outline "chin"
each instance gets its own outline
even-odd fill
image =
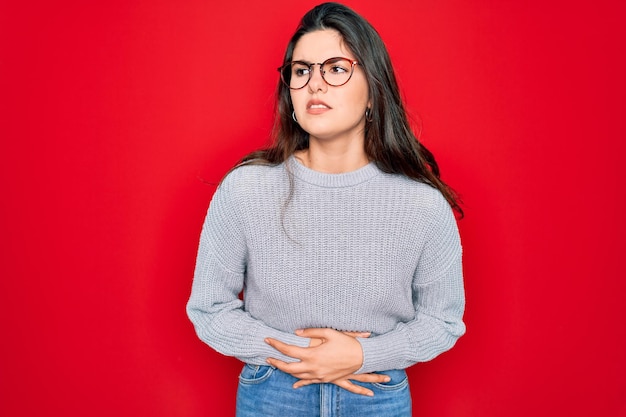
[[[309,133],[310,139],[326,141],[324,140],[330,140],[337,136],[337,132],[321,131],[320,131],[311,130],[306,132]]]
[[[331,137],[337,133],[335,130],[326,128],[325,126],[320,126],[319,124],[311,125],[310,124],[305,126],[301,126],[310,136],[321,139]]]

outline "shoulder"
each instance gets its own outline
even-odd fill
[[[284,164],[272,165],[250,164],[234,168],[224,177],[220,184],[219,189],[232,193],[243,192],[248,192],[256,190],[269,188],[278,186],[286,180]]]
[[[252,164],[237,167],[229,172],[221,182],[214,196],[229,202],[237,206],[246,207],[250,207],[256,204],[270,204],[271,201],[276,201],[281,198],[289,188],[289,181],[283,164],[273,165],[257,165]]]
[[[381,185],[395,195],[412,204],[416,204],[424,210],[435,214],[441,212],[451,211],[449,204],[441,192],[431,185],[397,174],[391,174],[383,173],[380,176]]]
[[[224,216],[234,216],[238,213],[247,213],[257,211],[264,207],[268,207],[281,196],[280,191],[285,188],[281,179],[284,169],[279,165],[274,166],[262,165],[247,165],[234,168],[222,179],[211,199],[209,211],[224,213]]]

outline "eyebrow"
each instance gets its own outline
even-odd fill
[[[320,64],[333,59],[351,59],[349,60],[358,61],[354,58],[349,58],[345,56],[333,56],[319,62],[312,62],[307,60],[301,59],[292,59],[291,62],[296,62],[303,63],[308,65],[315,64]]]

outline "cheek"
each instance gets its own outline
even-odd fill
[[[363,110],[367,107],[369,100],[369,95],[367,90],[357,89],[351,91],[347,98],[346,102],[354,111],[358,111]]]
[[[356,105],[366,107],[369,101],[369,91],[367,83],[363,79],[354,80],[352,81],[356,81],[352,87],[353,87],[350,93],[351,101],[353,105]]]
[[[370,99],[369,88],[366,86],[362,92],[362,99],[366,107],[369,107],[371,103],[369,102],[371,101]]]
[[[292,106],[297,109],[300,105],[304,105],[306,102],[306,97],[302,94],[302,90],[291,90],[290,94]]]

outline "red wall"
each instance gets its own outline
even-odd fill
[[[201,223],[213,191],[212,186],[241,155],[264,144],[271,121],[273,92],[284,47],[300,16],[317,2],[276,0],[269,7],[244,0],[214,3],[200,0],[147,2],[129,1],[94,2],[61,0],[46,2],[1,2],[0,9],[0,305],[2,340],[0,347],[0,416],[232,416],[239,363],[214,353],[197,339],[185,314]],[[391,52],[411,112],[422,119],[424,142],[437,154],[446,180],[463,194],[467,216],[460,224],[465,250],[468,333],[450,353],[410,369],[415,416],[626,416],[626,333],[624,303],[626,280],[621,266],[625,225],[624,187],[626,62],[623,2],[501,1],[349,1],[379,29]]]

